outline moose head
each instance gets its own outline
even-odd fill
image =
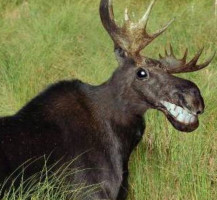
[[[109,34],[114,43],[114,46],[117,59],[119,63],[119,67],[115,72],[112,79],[121,79],[122,94],[121,92],[123,102],[124,100],[134,112],[140,113],[144,113],[147,109],[152,108],[157,109],[163,112],[174,127],[178,130],[188,132],[195,130],[199,126],[198,115],[204,113],[204,101],[197,86],[192,82],[175,76],[172,74],[197,71],[208,66],[214,57],[215,54],[203,64],[197,64],[199,58],[202,53],[203,49],[199,50],[198,52],[190,62],[186,62],[188,51],[187,48],[182,59],[177,59],[174,54],[171,44],[169,53],[165,49],[165,57],[160,55],[159,60],[154,59],[143,56],[139,53],[143,49],[166,30],[172,22],[172,20],[154,34],[149,34],[146,29],[149,16],[155,1],[152,1],[143,17],[136,23],[131,21],[126,8],[125,15],[124,25],[121,27],[117,25],[114,19],[112,0],[101,0],[100,9],[100,14],[103,25]]]

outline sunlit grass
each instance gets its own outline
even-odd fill
[[[61,160],[50,166],[46,165],[48,160],[44,160],[45,164],[43,168],[40,172],[34,174],[26,179],[25,176],[26,171],[28,171],[28,168],[32,168],[39,160],[45,158],[39,158],[35,160],[30,160],[21,165],[18,169],[9,176],[0,187],[0,193],[4,194],[3,200],[13,199],[26,200],[42,200],[64,200],[68,199],[75,200],[80,200],[87,199],[94,200],[93,196],[95,193],[100,191],[100,184],[88,185],[84,182],[73,182],[71,179],[71,177],[83,172],[83,171],[88,170],[90,171],[92,169],[83,169],[75,168],[74,165],[77,162],[78,158],[76,158],[72,161],[63,165],[59,166]],[[21,183],[17,187],[17,182]],[[6,185],[6,190],[4,189]],[[71,180],[70,182],[67,180]]]
[[[117,65],[113,53],[113,44],[101,24],[98,12],[99,0],[66,0],[62,1],[50,0],[25,1],[21,0],[0,1],[0,115],[13,114],[18,110],[29,100],[48,85],[59,80],[77,78],[93,84],[98,84],[108,79]],[[132,156],[130,167],[131,174],[130,181],[130,192],[129,199],[133,200],[148,199],[178,199],[182,200],[196,199],[200,200],[211,199],[217,199],[217,103],[216,99],[217,91],[217,55],[210,67],[199,72],[180,75],[196,83],[200,88],[206,103],[206,110],[200,119],[200,126],[194,133],[184,134],[177,131],[172,127],[162,114],[156,111],[149,111],[146,116],[146,134],[143,140]],[[156,30],[172,18],[177,18],[167,31],[144,50],[144,54],[150,57],[158,58],[158,54],[164,52],[164,48],[171,43],[177,56],[181,57],[186,47],[189,47],[189,57],[194,55],[201,46],[205,47],[201,61],[208,57],[216,49],[217,41],[217,19],[214,15],[214,0],[185,0],[181,1],[167,0],[162,0],[157,2],[147,28],[151,32]],[[129,6],[131,14],[134,10],[133,21],[141,17],[149,1],[138,0],[124,1],[114,0],[116,18],[121,25],[125,6]],[[36,187],[36,191],[41,189]]]

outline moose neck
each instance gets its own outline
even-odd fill
[[[137,103],[142,101],[138,99],[138,94],[134,93],[132,88],[128,86],[123,76],[120,78],[118,70],[116,70],[112,77],[106,82],[101,85],[97,86],[92,86],[88,89],[91,102],[90,108],[91,108],[95,119],[100,127],[99,127],[107,136],[113,138],[111,139],[117,138],[118,143],[121,148],[123,152],[123,159],[127,161],[131,152],[138,143],[139,142],[144,131],[143,116],[148,107],[145,101],[141,104]]]
[[[92,93],[93,105],[95,108],[105,120],[112,120],[116,123],[125,126],[125,125],[129,125],[134,122],[137,117],[142,117],[148,108],[148,106],[145,101],[142,104],[137,102],[141,102],[141,101],[136,93],[137,92],[132,91],[133,89],[127,86],[127,84],[123,81],[122,81],[114,75],[109,79],[109,80],[101,85],[97,86],[94,86],[94,90],[93,88]]]
[[[123,152],[120,154],[125,164],[127,164],[131,153],[135,147],[141,139],[145,129],[144,124],[143,115],[146,109],[140,105],[134,104],[132,102],[133,96],[127,96],[128,94],[124,87],[122,87],[123,85],[116,82],[112,79],[103,84],[99,86],[94,86],[91,90],[91,97],[92,101],[91,103],[91,107],[94,111],[94,117],[100,126],[100,128],[106,136],[107,139],[113,143],[115,140],[114,146],[120,150],[117,151]],[[131,102],[128,100],[131,99]]]

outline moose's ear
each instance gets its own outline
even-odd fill
[[[119,65],[123,65],[123,62],[124,64],[127,59],[129,57],[127,56],[127,52],[124,51],[121,47],[117,47],[116,49],[116,46],[114,51],[116,56],[116,60],[118,61]]]
[[[114,52],[115,50],[116,59],[118,62],[120,66],[124,66],[127,65],[128,67],[129,63],[131,65],[136,65],[136,63],[134,59],[132,57],[128,56],[128,53],[121,48],[119,46],[118,48],[115,48]]]

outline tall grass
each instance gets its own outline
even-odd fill
[[[75,200],[82,200],[86,199],[90,200],[94,200],[93,195],[100,191],[100,184],[88,185],[83,181],[78,182],[71,180],[71,177],[79,174],[86,170],[92,170],[90,169],[83,169],[75,168],[74,165],[77,161],[79,157],[78,157],[67,163],[59,167],[60,161],[58,161],[52,165],[48,165],[48,160],[42,157],[34,160],[31,159],[23,164],[14,172],[8,177],[0,187],[0,193],[4,194],[2,200],[14,199],[25,200],[33,199],[31,200],[64,200],[68,199]],[[45,165],[41,171],[34,174],[28,178],[24,178],[26,173],[28,169],[33,167],[40,159],[44,160]]]
[[[50,84],[62,79],[68,79],[77,78],[93,84],[98,84],[108,79],[117,65],[113,53],[113,44],[101,24],[98,12],[99,0],[48,0],[27,1],[21,0],[0,1],[0,108],[0,115],[6,115],[13,114],[40,91]],[[147,126],[145,137],[133,154],[130,164],[130,200],[151,200],[183,199],[204,200],[217,199],[217,102],[216,98],[217,92],[217,59],[216,56],[209,68],[193,73],[180,75],[195,82],[200,88],[206,103],[206,111],[200,118],[200,126],[195,132],[188,134],[180,133],[174,129],[161,113],[157,111],[149,111],[146,115],[146,122]],[[175,16],[176,20],[166,33],[156,40],[143,51],[145,55],[155,58],[164,51],[164,47],[172,43],[176,54],[180,58],[187,46],[191,57],[202,46],[206,46],[201,61],[206,58],[216,49],[217,41],[217,19],[215,15],[215,9],[213,0],[184,0],[180,1],[170,0],[162,0],[157,2],[149,22],[148,29],[151,32],[157,29]],[[114,2],[116,18],[121,25],[124,9],[127,5],[135,14],[134,21],[141,16],[149,2],[144,0],[116,0]]]

